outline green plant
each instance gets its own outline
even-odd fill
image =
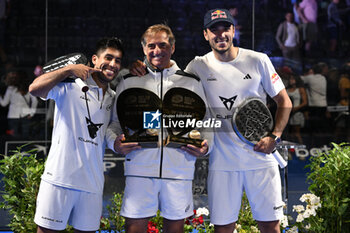
[[[120,232],[124,231],[125,219],[120,214],[121,206],[122,204],[123,194],[119,193],[113,193],[113,195],[111,199],[111,204],[106,206],[108,213],[109,217],[103,217],[101,220],[100,231],[102,230],[106,230],[112,233],[112,229],[118,232]]]
[[[238,220],[236,224],[236,229],[239,233],[258,232],[260,232],[258,230],[256,221],[254,220],[251,211],[251,207],[250,207],[248,199],[245,193],[243,193],[241,208],[239,214]]]
[[[36,202],[36,195],[37,195],[40,182],[40,177],[44,169],[44,161],[36,159],[35,149],[25,152],[20,151],[25,145],[18,147],[16,151],[12,151],[13,154],[9,156],[5,156],[0,162],[0,171],[4,176],[2,180],[4,184],[4,190],[1,194],[4,202],[0,204],[0,208],[8,209],[10,214],[13,216],[9,225],[14,232],[25,233],[32,232],[36,232],[36,225],[33,220],[34,218]]]
[[[345,143],[339,144],[332,143],[333,149],[327,153],[324,153],[317,157],[311,158],[311,163],[307,166],[310,167],[310,172],[308,175],[308,180],[313,181],[309,187],[309,190],[316,195],[320,197],[322,206],[318,211],[317,217],[320,219],[322,229],[313,229],[314,225],[312,223],[310,230],[315,230],[315,232],[328,232],[337,233],[350,232],[350,151],[350,145]]]
[[[7,209],[9,213],[12,217],[8,226],[9,226],[14,233],[36,233],[37,226],[34,222],[34,218],[36,206],[36,197],[38,193],[42,172],[43,174],[45,160],[37,158],[36,149],[34,149],[27,151],[22,151],[29,144],[25,144],[16,148],[14,151],[10,151],[11,155],[7,156],[3,155],[4,159],[0,160],[0,173],[4,174],[2,181],[4,184],[4,189],[1,193],[4,202],[0,203],[0,208]],[[74,230],[70,225],[62,233],[72,233]]]

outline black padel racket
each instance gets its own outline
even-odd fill
[[[62,68],[68,65],[73,64],[81,64],[88,65],[88,60],[84,54],[80,53],[72,53],[57,58],[46,63],[43,68],[43,72],[46,73],[54,71]],[[83,92],[87,92],[90,88],[79,78],[70,78],[74,80],[76,84],[80,87]]]
[[[235,110],[233,115],[232,122],[233,128],[238,137],[244,142],[252,146],[254,146],[262,138],[268,135],[268,133],[272,131],[274,125],[272,116],[269,110],[265,104],[261,99],[257,98],[249,98],[241,103]],[[286,167],[287,163],[276,149],[272,154],[278,163],[281,168]]]

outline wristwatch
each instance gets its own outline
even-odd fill
[[[281,142],[281,138],[275,135],[270,132],[271,133],[269,133],[265,136],[273,138],[276,144],[279,144]]]

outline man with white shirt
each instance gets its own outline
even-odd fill
[[[291,12],[287,12],[285,16],[286,20],[279,25],[275,38],[282,52],[284,58],[292,59],[297,61],[300,59],[299,46],[299,40],[300,40],[299,36],[299,32],[297,27],[294,22],[293,18],[293,14]]]
[[[103,38],[97,42],[95,53],[91,59],[94,67],[79,64],[69,65],[65,67],[42,75],[36,78],[28,89],[32,95],[41,97],[46,100],[51,99],[55,100],[55,112],[51,146],[43,174],[37,199],[36,213],[34,221],[38,225],[37,233],[54,233],[65,229],[68,223],[73,226],[76,232],[88,232],[92,233],[99,229],[100,221],[102,214],[102,206],[104,179],[104,172],[103,159],[106,143],[105,136],[106,130],[112,116],[112,108],[115,98],[115,92],[110,88],[109,84],[117,75],[120,69],[123,50],[121,41],[117,38]],[[87,92],[82,92],[80,87],[75,82],[63,82],[68,76],[83,79],[89,88]]]
[[[281,181],[278,167],[276,162],[271,154],[280,138],[288,120],[292,105],[282,82],[267,55],[250,50],[233,46],[234,30],[234,23],[227,9],[213,9],[206,13],[204,19],[204,36],[211,46],[212,51],[203,56],[196,56],[188,65],[185,71],[196,75],[201,78],[212,116],[220,118],[223,123],[223,128],[232,130],[214,130],[214,145],[209,158],[208,195],[211,221],[215,226],[215,233],[232,233],[235,228],[235,223],[238,219],[242,195],[244,189],[251,205],[253,216],[257,221],[261,233],[279,233],[279,220],[283,215],[283,203],[281,193]],[[265,101],[268,94],[277,104],[275,127],[269,136],[262,138],[254,147],[250,147],[243,143],[233,131],[231,122],[234,109],[244,100],[251,97],[258,97]]]
[[[155,135],[160,145],[155,148],[141,148],[137,142],[124,142],[126,137],[121,127],[122,123],[118,114],[107,129],[108,144],[114,145],[115,152],[126,155],[125,162],[125,168],[126,184],[121,213],[126,219],[126,233],[147,233],[147,225],[150,218],[156,215],[158,209],[163,217],[163,232],[174,233],[181,233],[184,229],[184,218],[193,215],[192,181],[194,176],[196,157],[206,155],[209,151],[210,138],[212,134],[206,130],[201,132],[203,140],[200,147],[188,144],[177,148],[168,147],[163,142],[169,133],[160,120],[161,127],[156,130]],[[136,88],[141,88],[155,95],[163,102],[165,95],[176,88],[182,88],[195,93],[206,103],[202,85],[199,78],[181,71],[174,60],[170,59],[175,50],[175,38],[170,28],[166,25],[158,24],[151,26],[146,30],[141,38],[141,42],[147,66],[146,73],[140,77],[129,75],[124,76],[118,85],[116,100],[126,91]],[[180,103],[186,99],[180,93],[175,96]],[[163,106],[158,116],[163,119]]]

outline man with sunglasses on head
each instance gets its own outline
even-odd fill
[[[160,123],[162,126],[158,129],[154,129],[156,138],[160,145],[154,148],[141,148],[138,142],[125,142],[127,135],[122,130],[122,116],[114,119],[108,128],[107,133],[110,139],[109,143],[113,144],[116,152],[125,155],[125,168],[126,184],[121,212],[125,219],[126,232],[131,233],[147,232],[147,227],[149,219],[157,214],[158,209],[163,217],[163,232],[172,233],[180,233],[184,231],[184,218],[193,215],[192,181],[194,176],[196,158],[208,153],[211,133],[204,129],[201,133],[203,140],[200,146],[187,144],[177,148],[169,147],[163,143],[169,133],[163,125],[162,119],[166,115],[162,111],[165,107],[165,98],[166,94],[177,89],[186,89],[197,94],[205,104],[205,95],[199,78],[181,71],[175,61],[170,59],[175,50],[175,38],[170,28],[163,24],[157,24],[149,27],[144,33],[141,38],[147,72],[141,77],[129,75],[125,76],[118,85],[116,98],[119,102],[119,97],[129,89],[140,88],[150,92],[162,101]],[[171,98],[180,105],[186,101],[191,102],[191,98],[184,97],[179,93]],[[191,132],[188,132],[189,137]]]

